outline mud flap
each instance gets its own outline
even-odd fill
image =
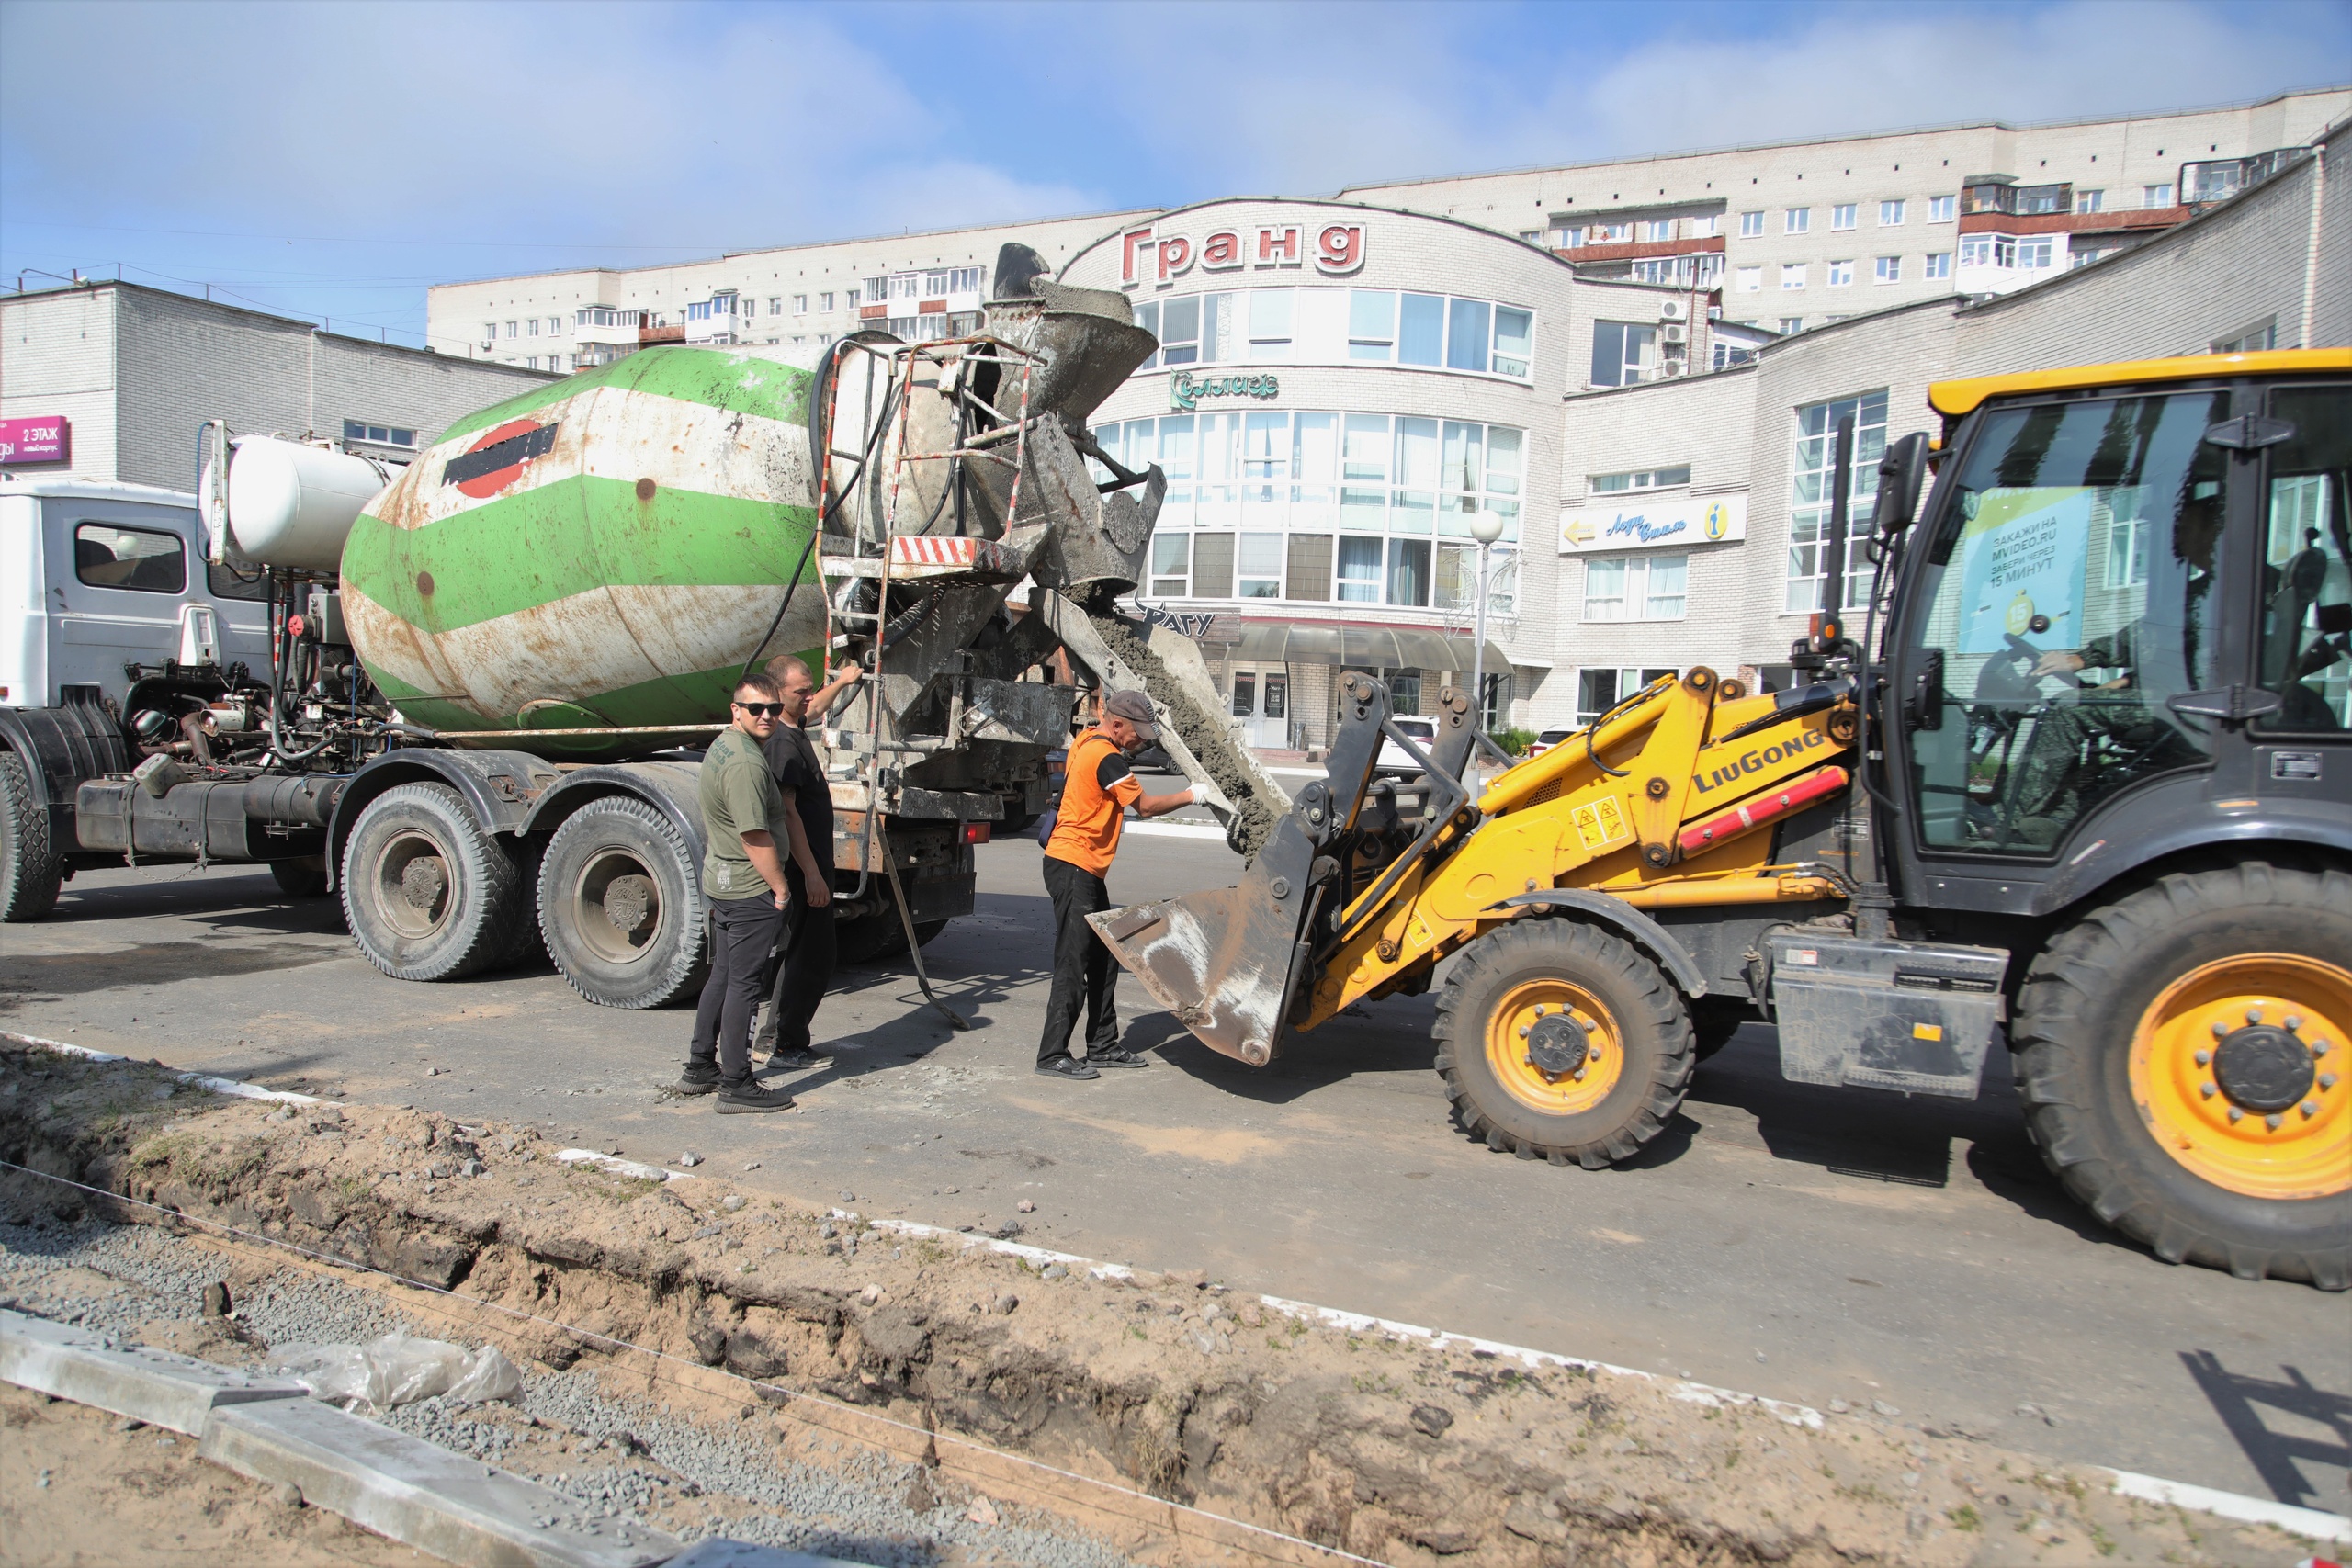
[[[1106,911],[1088,918],[1103,942],[1153,998],[1209,1047],[1254,1066],[1272,1059],[1287,1024],[1290,998],[1306,966],[1307,945],[1302,934],[1311,930],[1320,891],[1307,884],[1316,848],[1295,818],[1284,818],[1238,886]]]

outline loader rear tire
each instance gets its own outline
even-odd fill
[[[1694,1066],[1694,1036],[1684,1001],[1654,962],[1620,937],[1567,919],[1521,919],[1473,942],[1457,960],[1440,997],[1434,1032],[1440,1043],[1438,1064],[1461,1129],[1498,1151],[1595,1169],[1632,1156],[1668,1124],[1687,1090]]]
[[[49,810],[38,798],[24,760],[14,751],[0,751],[0,921],[14,923],[40,919],[52,912],[62,881],[62,854],[52,835]]]
[[[347,924],[360,951],[379,970],[395,978],[416,981],[449,981],[492,966],[510,948],[514,922],[529,919],[528,893],[509,853],[480,825],[454,787],[434,782],[393,787],[365,806],[346,844],[340,885]]]
[[[2352,1043],[2352,875],[2248,863],[2228,869],[2167,876],[2090,913],[2055,936],[2029,967],[2011,1030],[2015,1077],[2032,1140],[2073,1197],[2165,1260],[2225,1269],[2241,1279],[2284,1278],[2338,1291],[2352,1287],[2352,1090],[2344,1065]]]

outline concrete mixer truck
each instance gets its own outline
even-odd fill
[[[920,344],[865,333],[818,349],[651,347],[461,419],[402,469],[313,442],[204,427],[196,495],[52,480],[0,491],[0,544],[23,603],[0,604],[23,635],[0,639],[0,918],[40,919],[77,868],[161,861],[267,863],[289,896],[337,894],[360,952],[396,978],[448,980],[544,951],[582,996],[610,1007],[656,1007],[695,987],[705,956],[695,769],[740,672],[783,651],[864,671],[850,698],[824,719],[837,820],[835,913],[850,957],[919,946],[973,903],[975,844],[1045,807],[1046,754],[1068,740],[1079,693],[1043,675],[1057,649],[1084,672],[1155,693],[1179,763],[1220,804],[1237,846],[1252,849],[1289,803],[1236,742],[1192,645],[1116,614],[1112,601],[1133,590],[1165,479],[1113,463],[1087,435],[1086,417],[1155,347],[1120,296],[1060,287],[1024,246],[1003,253],[981,332]]]

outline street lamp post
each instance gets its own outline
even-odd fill
[[[1482,509],[1471,518],[1468,526],[1477,545],[1473,683],[1474,719],[1481,734],[1487,730],[1483,678],[1483,662],[1487,638],[1486,627],[1488,598],[1488,568],[1490,548],[1503,533],[1504,520],[1493,511]]]

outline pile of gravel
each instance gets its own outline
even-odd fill
[[[676,1529],[688,1541],[714,1534],[890,1568],[926,1568],[952,1547],[959,1562],[1034,1564],[1040,1568],[1116,1568],[1127,1559],[1054,1521],[1006,1516],[986,1526],[948,1502],[917,1514],[903,1500],[921,1469],[856,1448],[837,1465],[821,1469],[786,1457],[763,1417],[724,1430],[671,1414],[666,1407],[600,1395],[591,1371],[526,1371],[522,1413],[550,1427],[577,1433],[614,1450],[617,1463],[572,1474],[534,1476],[594,1512],[651,1530],[674,1529],[651,1514],[686,1498],[731,1499],[750,1511],[711,1509],[707,1524]],[[218,1265],[195,1245],[154,1227],[120,1225],[87,1219],[0,1225],[0,1304],[133,1340],[156,1320],[202,1317],[205,1287],[220,1278]],[[239,1322],[264,1344],[363,1343],[392,1331],[435,1337],[435,1327],[409,1321],[372,1292],[307,1269],[285,1269],[268,1275],[234,1303]],[[378,1414],[377,1419],[428,1441],[494,1464],[513,1457],[523,1429],[496,1406],[473,1406],[437,1396]],[[118,1281],[113,1293],[96,1298],[62,1288],[51,1277],[77,1268]],[[624,1462],[638,1452],[673,1473],[675,1483]]]

